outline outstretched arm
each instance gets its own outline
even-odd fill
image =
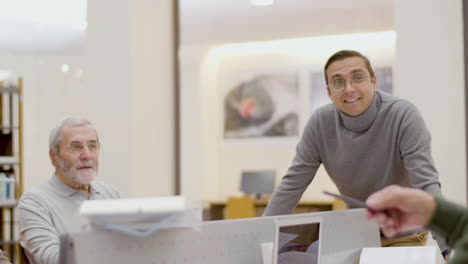
[[[377,211],[381,211],[385,210],[386,213],[378,212],[367,210],[367,215],[369,219],[374,219],[382,229],[382,231],[386,236],[391,237],[399,233],[423,228],[427,226],[432,218],[436,207],[436,202],[433,196],[423,191],[418,189],[401,187],[401,186],[392,185],[372,195],[367,199],[366,204],[368,207]]]

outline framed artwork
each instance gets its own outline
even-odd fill
[[[236,81],[226,89],[224,97],[224,139],[243,138],[276,137],[291,137],[299,135],[299,98],[298,73],[269,73],[253,75],[250,78]]]
[[[393,93],[393,82],[392,67],[377,67],[379,68],[374,68],[374,73],[377,79],[377,87],[378,89],[388,93]]]

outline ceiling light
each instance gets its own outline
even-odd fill
[[[274,1],[275,0],[250,0],[251,4],[257,6],[264,6],[273,5]]]
[[[69,65],[67,64],[62,64],[61,66],[61,70],[63,73],[67,73],[69,70]]]

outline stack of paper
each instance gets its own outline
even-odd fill
[[[102,227],[102,226],[119,231],[138,235],[138,232],[147,232],[139,234],[149,234],[163,228],[176,227],[191,227],[198,226],[202,221],[202,214],[200,209],[187,209],[184,197],[180,196],[170,196],[168,197],[136,198],[108,200],[88,200],[83,202],[80,208],[80,215],[85,217],[93,224]]]
[[[361,253],[360,260],[360,264],[396,264],[394,263],[403,264],[436,264],[436,248],[433,246],[425,246],[423,247],[391,247],[369,248],[364,248]]]

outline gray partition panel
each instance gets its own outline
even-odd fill
[[[185,264],[218,264],[243,263],[262,264],[260,244],[273,241],[275,222],[275,218],[298,218],[313,215],[319,215],[323,216],[322,243],[322,264],[354,263],[362,248],[365,247],[380,246],[379,232],[375,224],[365,219],[365,212],[362,208],[342,211],[321,212],[274,217],[266,217],[206,222],[198,229],[169,229],[161,230],[148,237],[134,237],[123,234],[105,230],[94,230],[90,232],[83,232],[72,235],[73,245],[68,251],[72,252],[71,248],[75,250],[76,264],[90,263],[113,264],[124,263]]]

